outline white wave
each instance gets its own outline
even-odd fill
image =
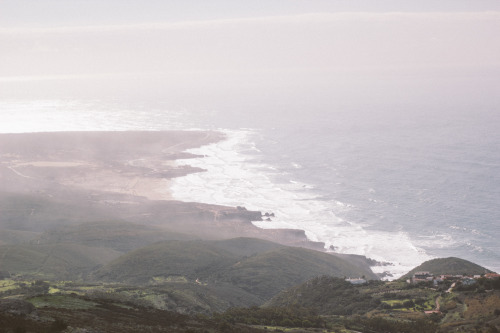
[[[328,245],[336,246],[340,252],[363,254],[378,260],[391,262],[395,265],[376,269],[387,269],[396,274],[406,267],[412,268],[430,257],[421,249],[437,250],[456,249],[460,247],[471,249],[475,252],[483,252],[482,248],[472,243],[468,245],[462,240],[466,234],[485,237],[490,235],[479,230],[459,225],[448,226],[449,230],[423,237],[411,239],[407,234],[400,234],[397,230],[390,232],[374,231],[362,224],[340,219],[336,215],[354,209],[349,202],[321,200],[313,185],[299,182],[293,174],[294,161],[284,166],[290,173],[285,172],[275,166],[258,162],[263,158],[252,139],[254,135],[262,136],[252,130],[226,131],[229,140],[192,150],[208,157],[191,159],[179,162],[208,169],[208,172],[189,175],[174,182],[174,195],[184,200],[223,204],[232,206],[243,205],[250,209],[276,213],[277,217],[270,222],[255,223],[264,228],[291,228],[304,229],[309,239],[324,241]],[[92,131],[194,129],[192,123],[199,124],[197,118],[186,115],[185,110],[175,111],[160,108],[134,107],[118,102],[55,100],[22,101],[10,100],[0,100],[0,132],[9,133],[56,131]],[[366,187],[371,198],[380,201],[374,188]],[[344,180],[338,179],[335,185],[342,186]],[[267,144],[278,144],[273,140],[267,140]],[[283,183],[276,183],[276,179],[281,179]],[[486,245],[484,251],[489,251]],[[421,192],[427,191],[424,187]],[[326,168],[331,166],[321,165]]]
[[[290,189],[295,190],[311,190],[315,188],[315,186],[302,182],[294,180],[289,180],[289,184],[282,184],[285,186]]]
[[[484,250],[481,246],[475,245],[470,242],[466,242],[466,245],[472,249],[473,251],[478,252],[484,252]]]
[[[460,231],[473,234],[476,235],[482,235],[484,234],[479,231],[480,230],[468,228],[464,226],[449,225],[448,228],[456,231]]]
[[[407,234],[400,232],[367,231],[362,226],[351,221],[346,221],[336,216],[334,212],[339,209],[350,209],[349,205],[338,201],[317,200],[317,194],[310,188],[304,189],[305,183],[291,181],[281,184],[276,184],[273,176],[279,172],[271,166],[257,162],[254,157],[238,153],[247,146],[247,141],[252,139],[255,132],[251,131],[225,131],[227,140],[187,151],[205,157],[178,161],[179,163],[207,169],[207,172],[196,173],[175,179],[171,188],[174,197],[179,200],[192,201],[233,206],[244,206],[249,209],[275,213],[275,217],[270,221],[253,222],[257,226],[263,228],[280,228],[303,229],[310,240],[325,242],[327,248],[334,246],[337,252],[364,255],[379,261],[390,262],[393,266],[383,266],[397,278],[424,261],[430,259],[423,250],[415,247]]]
[[[420,246],[426,248],[443,249],[456,247],[459,242],[451,234],[435,232],[429,235],[421,235],[416,239],[416,243]]]

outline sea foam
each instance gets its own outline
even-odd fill
[[[432,257],[456,256],[471,260],[495,271],[500,271],[498,239],[498,180],[500,161],[497,150],[499,117],[491,113],[479,117],[475,108],[470,118],[446,118],[445,130],[453,129],[448,136],[444,131],[425,131],[427,148],[422,150],[422,140],[413,140],[422,134],[421,128],[391,126],[397,133],[383,131],[378,139],[366,132],[352,134],[343,131],[354,118],[330,119],[329,124],[343,124],[333,132],[330,127],[322,131],[323,117],[314,129],[315,135],[297,136],[295,127],[283,128],[284,133],[247,130],[226,131],[229,140],[191,151],[207,155],[206,158],[186,160],[180,163],[196,165],[209,171],[176,179],[173,189],[179,199],[231,205],[243,205],[250,209],[274,212],[277,217],[272,221],[255,223],[263,228],[296,228],[305,230],[310,239],[323,241],[338,252],[363,254],[378,260],[392,262],[395,266],[380,266],[373,270],[389,270],[396,276]],[[228,124],[224,113],[200,117],[200,113],[162,107],[162,102],[144,105],[128,104],[124,101],[74,100],[0,100],[0,133],[12,133],[57,131],[99,131],[216,129],[220,124],[239,129],[241,124]],[[380,142],[384,142],[384,150],[390,158],[387,165],[378,155]],[[293,147],[293,154],[278,147]],[[393,147],[387,142],[398,142]],[[265,145],[255,144],[265,140]],[[405,136],[398,135],[404,130]]]
[[[385,266],[377,266],[372,269],[378,274],[388,270],[395,279],[431,257],[413,244],[408,234],[400,231],[388,232],[369,230],[354,221],[345,221],[334,213],[340,209],[351,209],[349,204],[334,200],[323,200],[314,190],[314,186],[292,179],[287,182],[278,182],[277,179],[287,178],[276,167],[266,164],[262,156],[254,153],[259,151],[252,148],[256,132],[249,130],[224,130],[227,138],[220,142],[187,151],[204,157],[176,161],[180,164],[186,164],[207,170],[175,179],[170,188],[175,199],[232,206],[244,206],[248,209],[274,213],[275,217],[270,221],[255,221],[255,225],[261,228],[287,228],[304,230],[309,240],[325,242],[327,250],[332,250],[336,252],[364,255],[378,261],[389,263]],[[253,150],[252,154],[241,153]]]

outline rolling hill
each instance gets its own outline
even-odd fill
[[[112,221],[101,221],[84,223],[76,225],[69,225],[51,229],[44,232],[36,241],[40,243],[52,244],[57,243],[74,243],[92,247],[101,247],[110,248],[124,253],[162,240],[187,240],[193,238],[186,234],[168,231],[159,227],[136,224],[123,221],[110,220]]]
[[[164,241],[133,251],[122,256],[105,265],[93,274],[93,279],[107,281],[114,281],[137,284],[149,283],[159,278],[166,279],[173,276],[182,276],[191,281],[198,281],[212,287],[222,284],[235,286],[264,300],[269,298],[281,290],[305,281],[315,276],[327,274],[340,277],[345,276],[365,276],[377,279],[368,267],[362,269],[340,258],[324,253],[301,248],[287,247],[256,239],[244,238],[221,241]],[[241,241],[244,246],[236,246]]]
[[[306,282],[283,291],[278,294],[265,304],[265,307],[283,307],[296,306],[313,310],[317,313],[322,314],[330,314],[342,315],[351,314],[355,311],[359,312],[363,312],[371,310],[377,307],[379,303],[370,295],[366,293],[360,293],[359,288],[342,279],[330,276],[322,276],[311,279]]]
[[[329,275],[338,277],[349,276],[366,276],[373,279],[378,279],[369,268],[361,269],[345,260],[336,257],[329,254],[301,248],[287,247],[282,248],[262,253],[242,260],[228,268],[223,274],[225,280],[230,281],[247,291],[265,298],[271,297],[279,291],[303,282],[313,277],[321,275]]]
[[[78,279],[103,264],[113,259],[118,257],[121,253],[108,248],[91,247],[72,243],[58,243],[60,244],[20,245],[8,245],[0,246],[0,270],[9,273],[9,275],[20,274],[26,278],[51,279]]]
[[[273,250],[286,247],[284,245],[265,240],[255,238],[243,237],[237,237],[218,241],[214,241],[213,244],[219,248],[224,249],[236,255],[247,256],[251,256],[256,254]]]
[[[205,277],[212,270],[216,271],[219,267],[228,265],[234,262],[238,257],[223,249],[218,248],[206,241],[162,241],[130,252],[112,261],[93,274],[94,278],[98,280],[123,282],[137,284],[141,284],[149,282],[156,277],[185,276],[193,280],[201,276]]]
[[[417,272],[425,271],[435,275],[447,274],[452,275],[460,275],[464,274],[469,275],[478,275],[491,272],[491,271],[481,266],[466,260],[454,257],[450,257],[446,258],[439,258],[430,260],[425,262],[413,269],[400,279],[406,279],[412,276]]]

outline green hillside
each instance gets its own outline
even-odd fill
[[[162,241],[128,253],[113,261],[101,268],[94,274],[94,278],[99,280],[124,282],[131,283],[146,283],[150,281],[155,277],[186,276],[191,279],[195,279],[199,277],[206,277],[211,272],[215,272],[235,262],[238,257],[223,249],[221,249],[205,241]]]
[[[34,232],[42,231],[52,227],[57,227],[77,224],[95,220],[104,220],[109,215],[98,208],[90,204],[86,198],[82,200],[82,194],[70,192],[67,198],[61,198],[53,199],[43,195],[21,194],[16,193],[0,192],[0,228],[15,230],[22,230]],[[52,188],[57,185],[51,184]],[[60,195],[64,196],[64,192]]]
[[[93,247],[107,247],[124,253],[162,240],[186,240],[192,238],[188,235],[175,232],[171,232],[157,227],[142,225],[121,221],[99,221],[97,222],[91,222],[74,225],[58,227],[45,232],[40,236],[39,241],[47,244],[64,242],[67,243],[75,243]]]
[[[313,310],[317,313],[330,315],[334,314],[338,315],[342,315],[365,312],[376,308],[380,302],[367,293],[360,293],[360,288],[353,285],[343,279],[330,276],[323,276],[314,278],[306,282],[283,291],[266,303],[264,307],[283,307],[296,306]]]
[[[75,225],[69,225],[50,229],[42,233],[5,229],[1,230],[0,239],[0,271],[26,276],[36,276],[47,279],[64,279],[80,277],[133,249],[152,244],[160,240],[173,239],[190,239],[188,235],[172,232],[156,227],[140,225],[121,221],[103,221],[101,222],[92,222]]]
[[[170,279],[175,276],[182,276],[191,281],[198,280],[210,287],[220,286],[221,283],[237,287],[264,300],[269,298],[283,289],[305,281],[313,277],[326,274],[337,276],[366,276],[370,278],[377,279],[368,267],[362,269],[340,258],[324,253],[301,248],[286,247],[256,239],[246,238],[242,240],[243,247],[236,247],[240,239],[221,241],[163,241],[131,252],[113,261],[96,271],[92,277],[97,280],[125,282],[137,284]],[[251,252],[263,251],[265,247],[274,249],[248,256]]]
[[[212,243],[219,248],[224,249],[236,255],[247,256],[255,255],[256,254],[285,247],[284,245],[275,243],[273,242],[259,239],[246,237],[238,237],[219,241],[215,241]]]
[[[430,260],[425,262],[413,269],[401,278],[404,279],[409,278],[415,274],[415,272],[427,271],[435,275],[447,274],[452,275],[460,275],[464,274],[469,275],[478,275],[491,272],[491,271],[481,266],[466,260],[454,257],[447,258],[439,258]]]
[[[262,253],[243,260],[228,268],[223,274],[224,278],[229,281],[254,294],[256,294],[264,298],[269,298],[281,290],[303,282],[313,277],[321,275],[330,275],[339,277],[348,276],[366,276],[373,279],[378,279],[369,268],[361,269],[345,260],[339,258],[326,253],[319,252],[302,248],[286,247]]]
[[[38,237],[40,234],[39,232],[35,232],[19,230],[0,229],[0,245],[12,244],[18,244],[27,243],[32,240]]]
[[[30,277],[46,279],[74,279],[82,277],[82,275],[111,260],[118,257],[121,253],[111,249],[105,248],[90,247],[71,243],[59,243],[61,244],[21,245],[10,245],[0,246],[0,263],[1,271],[6,271],[13,275],[22,275],[26,277]]]

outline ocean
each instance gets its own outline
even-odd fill
[[[390,264],[373,268],[378,274],[388,270],[395,279],[430,258],[454,256],[472,261],[495,271],[500,271],[500,130],[500,113],[488,106],[473,108],[467,105],[445,108],[424,104],[377,104],[361,103],[309,108],[299,105],[292,109],[277,106],[275,110],[251,112],[252,106],[248,106],[244,111],[227,107],[219,109],[176,109],[160,101],[133,102],[121,100],[108,101],[79,99],[30,100],[2,99],[0,103],[0,132],[23,132],[93,130],[141,130],[202,129],[219,130],[226,133],[227,139],[218,143],[189,150],[204,157],[178,161],[208,170],[176,179],[172,187],[173,197],[182,200],[244,207],[276,214],[271,221],[254,222],[261,228],[302,228],[311,240],[325,242],[328,251],[359,254]]]

